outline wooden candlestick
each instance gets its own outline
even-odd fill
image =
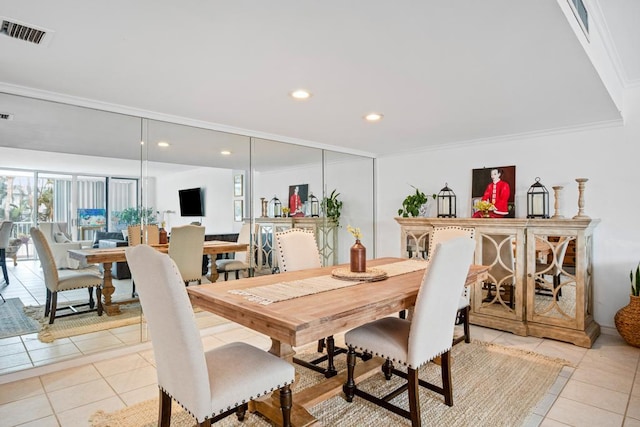
[[[554,219],[559,219],[564,218],[564,216],[560,214],[560,199],[561,191],[563,188],[563,186],[553,186],[555,203],[554,201],[554,215],[551,217]]]
[[[578,213],[572,219],[589,219],[590,217],[584,214],[584,195],[585,183],[589,180],[586,178],[575,178],[576,182],[578,182],[579,197],[578,198]]]

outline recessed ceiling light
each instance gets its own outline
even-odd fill
[[[300,100],[305,100],[311,97],[312,96],[311,92],[308,91],[304,89],[299,89],[290,93],[290,96],[295,99]]]
[[[171,145],[167,142],[162,141],[157,143],[158,146],[161,147],[166,148],[164,147],[168,147]]]
[[[364,119],[367,121],[371,122],[375,122],[380,121],[383,117],[383,115],[379,113],[370,113],[366,115],[365,114]]]
[[[231,155],[231,151],[227,150],[224,150],[220,152],[220,154],[226,156]]]

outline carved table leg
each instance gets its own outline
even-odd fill
[[[217,282],[217,281],[219,277],[219,273],[218,273],[215,260],[216,260],[215,255],[209,255],[209,260],[210,260],[209,264],[211,265],[209,277],[208,276],[209,281],[213,283]]]
[[[114,286],[113,286],[111,269],[112,267],[112,262],[103,262],[103,271],[104,269],[103,278],[102,292],[103,298],[103,307],[105,312],[109,315],[115,315],[120,313],[119,305],[112,302],[112,296],[115,290]]]

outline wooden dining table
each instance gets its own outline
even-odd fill
[[[104,272],[102,290],[104,311],[109,315],[120,314],[120,304],[125,304],[135,300],[125,300],[116,302],[112,300],[112,296],[115,291],[111,270],[112,263],[126,261],[125,251],[126,247],[76,249],[68,251],[71,258],[89,264],[102,263]],[[246,251],[248,244],[214,240],[203,242],[203,255],[215,255],[225,253]],[[212,259],[211,273],[209,278],[213,283],[218,279],[218,272]],[[169,244],[150,245],[161,252],[168,253]]]
[[[243,279],[188,288],[187,291],[193,305],[266,335],[270,337],[272,342],[270,352],[291,362],[295,353],[293,348],[345,331],[414,306],[424,273],[424,268],[409,273],[391,276],[384,280],[372,282],[358,282],[351,286],[330,290],[272,303],[265,305],[246,296],[242,292],[251,293],[251,289],[267,285],[325,277],[338,267],[334,266]],[[316,385],[295,393],[292,423],[298,426],[313,424],[316,420],[309,414],[308,409],[318,403],[340,393],[347,374],[342,372]],[[276,399],[270,398],[254,401],[252,409],[276,421],[280,415]],[[473,264],[469,270],[466,282],[467,286],[486,280],[488,267]],[[356,365],[356,378],[367,378],[382,362],[377,357]],[[381,258],[367,261],[367,267],[378,267],[408,260],[400,258]]]

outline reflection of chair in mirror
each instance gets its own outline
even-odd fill
[[[2,221],[0,224],[0,265],[2,268],[3,275],[6,285],[9,285],[9,281],[6,263],[6,253],[9,247],[10,236],[13,226],[13,221]]]
[[[131,225],[127,227],[128,237],[128,245],[131,246],[135,246],[142,243],[141,234],[141,226],[139,225]]]
[[[515,270],[514,257],[513,236],[507,235],[491,235],[487,234],[482,236],[482,264],[490,267],[488,273],[489,278],[485,283],[487,293],[482,302],[506,304],[510,308],[514,308],[515,280]],[[505,296],[508,296],[508,302],[505,303]],[[496,291],[494,296],[492,291]]]
[[[68,251],[71,249],[91,248],[92,241],[72,241],[71,236],[68,230],[68,224],[64,222],[42,222],[38,224],[38,228],[46,239],[52,253],[58,269],[79,269],[88,267],[79,261],[69,257]]]
[[[430,234],[429,247],[429,260],[432,257],[434,248],[436,248],[438,243],[441,243],[457,237],[466,237],[472,239],[474,238],[475,229],[471,228],[466,228],[458,226],[450,226],[446,227],[435,227]],[[459,300],[458,310],[455,325],[463,324],[463,328],[464,334],[454,339],[453,344],[457,344],[463,341],[467,343],[471,343],[470,336],[469,316],[470,306],[470,295],[469,288],[465,286]]]
[[[239,280],[239,273],[244,270],[248,276],[253,276],[253,260],[250,254],[250,250],[251,246],[247,246],[247,250],[233,253],[233,258],[216,260],[215,262],[218,273],[224,273],[224,280],[227,281],[230,272],[235,272],[235,278]],[[242,226],[237,239],[237,243],[251,244],[251,223],[245,223]]]
[[[295,271],[307,269],[319,268],[322,266],[319,251],[313,231],[297,228],[293,228],[282,232],[275,232],[275,250],[278,263],[281,272]],[[293,359],[295,363],[324,374],[328,378],[337,374],[334,364],[334,355],[346,352],[346,349],[336,349],[334,343],[334,339],[331,335],[324,340],[318,340],[318,352],[322,352],[325,346],[326,340],[327,355],[309,362],[296,358]],[[327,359],[328,365],[326,369],[317,365],[323,362]]]
[[[295,370],[291,364],[269,353],[242,342],[234,342],[205,351],[203,346],[191,303],[182,282],[178,268],[169,256],[146,245],[126,248],[126,256],[132,275],[138,284],[141,304],[149,329],[156,363],[160,402],[157,426],[170,426],[172,399],[180,404],[196,421],[198,426],[207,426],[235,412],[241,422],[244,417],[249,401],[279,389],[279,399],[283,424],[289,427],[292,402],[290,386],[294,381]]]
[[[88,305],[91,311],[94,309],[93,288],[95,288],[96,294],[98,316],[102,315],[101,291],[102,279],[101,275],[95,270],[91,269],[77,270],[58,270],[55,261],[53,254],[43,233],[38,229],[33,227],[30,232],[37,253],[41,263],[44,275],[46,289],[45,317],[50,314],[49,324],[53,324],[56,317],[63,317],[75,314],[81,314],[75,308]],[[73,306],[61,307],[57,308],[57,296],[58,292],[83,288],[88,288],[89,296],[89,302],[84,304],[80,304]],[[70,309],[72,313],[56,316],[57,310]]]
[[[569,244],[572,238],[565,236],[559,238],[558,243],[547,243],[552,252],[549,263],[536,262],[536,293],[542,295],[555,296],[556,301],[562,296],[561,277],[565,255]],[[552,275],[552,285],[550,288],[544,278],[545,275]]]
[[[432,254],[429,268],[425,272],[415,305],[414,313],[411,321],[394,317],[385,317],[356,328],[346,333],[345,340],[349,348],[347,359],[347,381],[343,387],[347,402],[351,402],[356,395],[411,420],[411,426],[421,426],[421,418],[419,385],[442,394],[446,405],[453,406],[453,397],[450,350],[453,344],[454,324],[460,296],[465,283],[475,247],[475,242],[471,239],[462,237],[440,243]],[[382,397],[375,396],[364,390],[357,388],[354,378],[357,350],[387,359],[382,368],[386,379],[390,380],[393,374],[408,379],[406,383]],[[439,355],[441,356],[441,386],[426,381],[418,377],[418,369]],[[405,391],[408,392],[409,411],[392,403],[393,399]],[[402,364],[407,370],[394,369],[394,363]]]
[[[149,225],[145,225],[144,228],[139,225],[134,225],[128,226],[128,246],[134,246],[142,243],[150,245],[155,245],[159,244],[159,229],[157,224],[151,224]]]
[[[168,251],[169,255],[175,262],[181,274],[185,287],[190,282],[196,281],[200,285],[202,277],[202,259],[205,227],[190,225],[185,225],[172,228]]]

